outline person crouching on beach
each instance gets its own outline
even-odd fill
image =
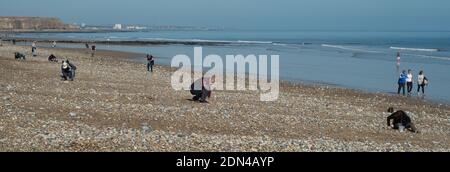
[[[401,89],[403,89],[403,95],[405,95],[405,87],[407,76],[406,77],[406,72],[407,71],[403,70],[398,80],[398,90],[397,94],[400,94]]]
[[[58,62],[57,57],[56,59],[56,55],[55,57],[52,53],[48,58],[48,61],[53,62]]]
[[[147,54],[147,58],[146,56],[147,60],[147,71],[149,71],[153,72],[154,61],[154,57],[151,55]]]
[[[63,81],[65,81],[69,79],[71,81],[73,81],[72,72],[72,71],[69,65],[66,61],[63,61],[61,67],[61,77]]]
[[[411,118],[407,115],[407,113],[401,110],[394,112],[394,108],[393,107],[389,107],[388,110],[389,113],[393,113],[391,115],[387,117],[387,126],[391,127],[394,129],[399,129],[402,131],[400,128],[402,127],[405,129],[409,130],[409,131],[418,133],[417,129],[416,129],[414,124],[411,122]],[[391,120],[393,120],[393,122],[391,125]]]
[[[413,77],[412,70],[410,69],[408,69],[407,78],[406,77],[407,87],[408,95],[412,95],[411,94],[413,87]]]
[[[66,60],[66,61],[69,66],[71,70],[72,78],[72,80],[75,78],[77,67],[72,63],[68,61],[70,60]]]
[[[210,82],[210,78],[208,78],[202,77],[202,78],[197,80],[193,83],[191,85],[190,89],[190,93],[195,96],[191,99],[194,101],[198,101],[202,103],[207,103],[207,98],[211,97]]]

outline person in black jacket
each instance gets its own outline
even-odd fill
[[[48,58],[48,61],[53,62],[58,62],[57,57],[56,59],[56,55],[55,57],[52,53]]]
[[[61,76],[62,80],[66,81],[66,80],[70,79],[68,80],[73,81],[72,72],[72,71],[68,63],[66,62],[68,61],[63,61],[61,67]]]
[[[388,112],[392,113],[391,115],[387,117],[387,124],[388,126],[392,126],[393,129],[399,129],[400,124],[401,125],[405,127],[405,129],[407,129],[412,132],[418,132],[414,125],[411,121],[411,119],[407,114],[407,113],[401,110],[394,112],[394,108],[393,107],[389,107],[391,108],[388,108]],[[391,120],[393,120],[393,122],[391,125]]]
[[[195,96],[192,99],[192,100],[201,102],[202,103],[207,103],[206,98],[211,96],[211,91],[209,85],[209,78],[206,78],[202,77],[202,78],[197,80],[193,83],[191,85],[190,89],[190,93]]]
[[[74,64],[69,62],[69,60],[66,60],[66,61],[68,64],[71,70],[72,76],[72,81],[75,77],[75,73],[76,75],[75,71],[77,70],[77,68]]]
[[[26,59],[24,54],[17,52],[15,52],[14,55],[15,55],[15,59],[21,59],[25,60]]]

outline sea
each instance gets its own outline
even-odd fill
[[[217,54],[226,62],[226,55],[279,55],[279,76],[281,80],[297,83],[312,84],[321,84],[378,93],[397,94],[397,81],[401,71],[412,69],[415,81],[421,69],[429,80],[429,84],[425,89],[425,100],[448,103],[450,102],[450,31],[322,31],[300,30],[215,30],[213,31],[156,31],[134,32],[82,33],[22,33],[13,35],[18,38],[30,38],[64,40],[76,40],[123,41],[151,41],[170,42],[170,44],[150,45],[117,45],[97,44],[98,49],[125,51],[150,54],[156,57],[156,64],[170,66],[173,57],[180,54],[185,54],[192,58],[194,54],[194,47],[202,47],[204,56],[211,54]],[[83,48],[85,44],[58,44],[58,46],[66,46],[70,48]],[[415,82],[411,98],[417,98],[417,85]],[[401,57],[400,66],[397,66],[396,57],[399,52]],[[137,60],[145,62],[145,56]],[[191,44],[192,43],[210,43],[212,44]]]

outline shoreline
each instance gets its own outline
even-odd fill
[[[327,87],[343,89],[348,89],[354,91],[363,93],[378,94],[383,94],[389,96],[404,98],[413,100],[414,101],[420,101],[425,103],[440,104],[450,105],[450,100],[439,99],[425,98],[421,98],[413,95],[411,96],[406,96],[398,95],[393,92],[388,92],[376,91],[359,88],[352,88],[347,86],[324,82],[320,81],[301,80],[293,80],[280,78],[280,83],[295,85],[309,86],[316,87]],[[99,41],[92,40],[88,43],[95,43],[101,45],[116,45],[120,46],[147,45],[156,45],[177,44],[175,43],[171,43],[171,41],[166,42],[159,44],[159,40],[149,44],[143,43],[148,41]],[[120,53],[123,55],[130,54],[132,57],[127,58],[133,60],[138,60],[140,58],[144,58],[146,54],[144,53],[132,52],[117,50],[107,50],[97,49],[97,52],[106,52]],[[50,40],[32,38],[28,39],[19,40],[19,42],[27,42],[38,41],[42,43],[46,43],[50,45],[54,41]],[[59,43],[73,44],[75,45],[87,43],[79,40],[69,40],[67,41],[59,41]],[[84,51],[87,49],[81,48],[56,48],[59,49],[63,49],[79,51]],[[173,69],[169,65],[163,64],[159,65]],[[104,43],[106,42],[115,42],[113,43]],[[219,45],[220,44],[211,43],[215,45]],[[183,45],[189,45],[188,43]],[[127,44],[129,42],[132,44]],[[202,43],[198,44],[201,45]]]
[[[203,151],[403,151],[450,151],[449,133],[450,129],[448,115],[450,108],[448,104],[438,104],[385,94],[360,92],[350,89],[312,86],[282,82],[280,86],[280,98],[274,102],[262,102],[254,96],[259,93],[248,91],[215,91],[209,104],[201,104],[185,100],[192,97],[187,91],[173,91],[170,87],[170,76],[173,68],[157,65],[154,74],[145,73],[145,64],[127,60],[127,56],[140,55],[114,51],[97,51],[97,56],[91,59],[90,54],[77,49],[39,48],[37,58],[30,57],[29,47],[6,45],[0,48],[0,70],[4,75],[0,79],[0,100],[2,104],[0,111],[4,115],[0,117],[0,150],[5,151]],[[388,105],[408,111],[421,133],[401,133],[386,127],[386,118]],[[47,62],[46,58],[49,53],[55,53],[57,57],[67,57],[78,66],[76,81],[67,83],[58,80],[59,63]],[[14,60],[11,53],[15,51],[26,52],[27,61]]]

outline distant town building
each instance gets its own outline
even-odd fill
[[[115,24],[113,28],[113,29],[117,30],[121,30],[122,28],[122,24]]]
[[[133,26],[127,26],[126,29],[129,30],[142,30],[147,29],[147,27],[139,26],[135,26],[131,25]]]
[[[84,28],[86,27],[86,23],[81,23],[81,27]]]

